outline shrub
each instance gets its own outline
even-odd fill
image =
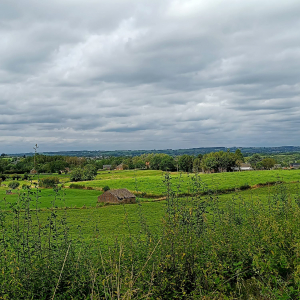
[[[248,184],[245,184],[241,186],[240,189],[241,190],[245,190],[250,188],[252,187]]]
[[[16,181],[13,181],[9,183],[8,186],[9,188],[14,189],[18,188],[20,184],[20,183]]]
[[[1,173],[0,178],[3,180],[1,181],[5,181],[7,177],[6,175],[2,174]]]
[[[110,188],[109,186],[105,186],[101,189],[105,192],[107,191],[111,189]]]
[[[29,177],[28,173],[24,173],[23,176],[23,180],[28,180],[29,178]]]
[[[13,180],[17,180],[21,179],[21,176],[17,174],[13,174],[8,177],[11,177],[9,178]]]
[[[56,177],[44,177],[46,178],[42,178],[39,182],[39,186],[41,187],[48,188],[52,188],[59,183],[59,179]]]
[[[77,184],[71,183],[73,184],[70,184],[69,188],[74,189],[85,189],[85,187],[86,186]]]
[[[23,190],[26,190],[30,188],[30,185],[26,184],[23,184],[22,187]]]

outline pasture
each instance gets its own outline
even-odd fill
[[[1,250],[4,255],[0,260],[0,278],[4,299],[52,299],[56,291],[56,299],[202,299],[204,294],[207,299],[249,299],[278,299],[300,299],[298,268],[300,209],[299,171],[269,171],[242,173],[202,174],[198,178],[190,174],[170,174],[171,178],[158,171],[124,171],[120,172],[100,172],[94,181],[84,182],[84,186],[93,186],[94,189],[73,189],[61,186],[70,184],[65,175],[58,189],[37,189],[32,181],[32,189],[13,189],[14,195],[6,195],[6,182],[0,187],[0,216]],[[130,183],[133,191],[139,191],[137,195],[150,198],[138,198],[138,204],[120,205],[96,205],[97,198],[103,186],[130,188]],[[168,199],[159,200],[162,195]],[[249,188],[244,190],[239,187]]]
[[[111,189],[126,188],[130,191],[144,193],[145,197],[161,197],[165,196],[166,190],[166,186],[164,182],[165,177],[164,172],[160,171],[144,170],[146,171],[108,171],[99,173],[94,181],[83,181],[79,183],[96,189],[101,189],[105,186],[109,186]],[[263,185],[267,183],[274,183],[279,181],[286,182],[300,182],[300,170],[272,170],[270,171],[234,172],[226,173],[204,174],[198,174],[203,188],[209,189],[214,191],[225,192],[248,185],[250,186]],[[194,174],[171,172],[171,182],[174,191],[180,190],[180,193],[191,193],[191,182]],[[65,183],[66,188],[71,183]]]

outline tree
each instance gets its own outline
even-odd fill
[[[193,162],[193,170],[194,172],[198,172],[201,171],[201,161],[202,161],[201,159],[197,157]]]
[[[242,163],[246,162],[245,161],[244,157],[240,149],[237,149],[235,152],[235,154],[237,162]]]
[[[168,155],[164,155],[161,159],[160,166],[160,170],[167,171],[173,171],[177,168],[175,168],[175,163],[174,158]]]
[[[80,168],[77,168],[73,169],[70,173],[70,181],[81,181],[83,176],[83,170]]]
[[[134,164],[135,166],[135,168],[140,169],[145,168],[145,162],[141,160],[136,160]]]
[[[204,155],[202,161],[201,160],[201,165],[204,171],[211,171],[218,172],[219,170],[219,164],[217,159],[214,153],[209,153]]]
[[[261,162],[262,166],[266,169],[270,169],[273,168],[276,163],[276,161],[274,159],[270,158],[264,158]]]
[[[193,168],[193,165],[194,157],[190,155],[185,154],[180,156],[179,155],[178,162],[179,169],[185,172],[192,172]]]
[[[93,180],[97,174],[97,170],[95,166],[93,164],[89,164],[85,166],[82,173],[82,180]]]
[[[227,171],[228,172],[232,170],[232,168],[236,166],[236,157],[234,153],[219,151],[220,152],[215,152],[209,153],[204,155],[202,160],[201,163],[202,168],[206,171],[210,171],[219,172]]]
[[[262,161],[262,157],[258,154],[253,154],[248,161],[251,165],[252,168],[257,169],[257,164]]]

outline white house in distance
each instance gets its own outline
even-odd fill
[[[234,166],[233,171],[249,171],[253,170],[253,169],[250,164],[246,163],[241,163],[240,167],[235,167]]]

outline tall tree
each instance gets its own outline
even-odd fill
[[[186,154],[179,157],[178,160],[179,169],[185,172],[192,172],[193,168],[193,163],[194,157]]]
[[[235,152],[236,160],[241,163],[244,163],[245,161],[244,157],[240,149],[237,149]]]

